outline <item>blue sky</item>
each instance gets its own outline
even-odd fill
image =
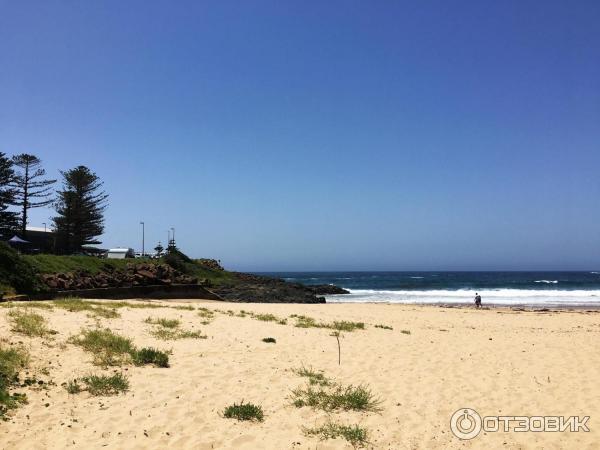
[[[351,1],[194,2],[125,1],[0,1],[0,151],[10,153],[31,152],[42,158],[50,175],[58,177],[58,170],[86,164],[101,177],[110,196],[104,245],[141,247],[140,219],[145,221],[147,247],[166,240],[168,228],[175,227],[179,246],[192,256],[220,258],[227,267],[240,270],[391,270],[598,269],[600,260],[600,1],[355,2]],[[50,210],[37,210],[31,213],[31,226],[49,222]]]

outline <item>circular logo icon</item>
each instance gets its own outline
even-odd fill
[[[477,436],[481,430],[482,426],[482,420],[479,414],[474,410],[470,408],[461,408],[454,413],[451,418],[450,425],[453,434],[460,439],[465,440],[470,440]]]

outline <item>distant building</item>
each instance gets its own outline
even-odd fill
[[[135,253],[134,249],[130,248],[112,248],[114,249],[109,249],[106,255],[107,259],[116,259],[135,258]]]
[[[20,250],[21,250],[27,253],[53,253],[56,245],[56,235],[52,229],[45,227],[37,227],[27,226],[27,232],[26,237],[21,236],[20,233],[5,233],[0,239],[0,241],[8,241],[15,236],[27,242],[27,244],[21,246]]]

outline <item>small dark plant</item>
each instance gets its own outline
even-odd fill
[[[240,421],[258,421],[260,422],[264,420],[264,414],[261,406],[250,403],[244,403],[243,401],[239,404],[234,404],[225,408],[222,415],[226,418],[232,418],[236,419]]]
[[[139,366],[141,365],[152,364],[156,366],[165,368],[169,367],[169,359],[168,354],[164,352],[153,348],[143,348],[132,353],[132,357],[134,364]]]

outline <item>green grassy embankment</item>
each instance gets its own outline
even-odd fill
[[[159,259],[126,259],[120,260],[99,258],[87,256],[63,256],[46,254],[34,255],[20,255],[8,246],[0,243],[0,293],[8,294],[41,292],[44,288],[39,279],[39,274],[62,273],[84,270],[93,274],[104,271],[125,270],[128,264],[140,265],[145,264],[166,264],[183,273],[197,278],[201,280],[208,280],[213,286],[233,281],[235,277],[231,272],[205,267],[178,251]]]

